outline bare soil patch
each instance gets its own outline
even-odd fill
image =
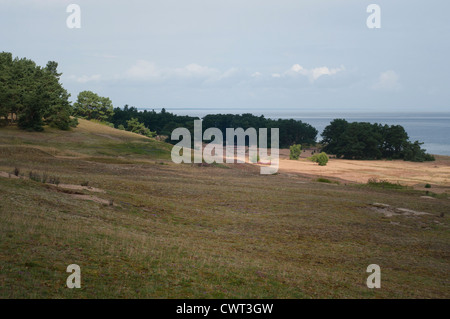
[[[279,172],[284,173],[294,173],[305,175],[323,177],[330,177],[350,182],[361,183],[366,183],[369,179],[374,178],[413,187],[420,190],[428,190],[434,193],[440,193],[449,192],[450,188],[450,157],[442,156],[437,156],[436,161],[419,163],[396,160],[389,161],[387,160],[348,160],[331,158],[326,166],[320,166],[304,158],[302,158],[296,161],[288,159],[288,150],[280,150],[280,161]],[[431,189],[425,189],[425,184],[431,184]]]

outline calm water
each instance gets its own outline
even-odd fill
[[[400,125],[404,127],[408,134],[411,141],[417,140],[424,143],[423,147],[431,154],[447,155],[450,156],[450,112],[444,113],[351,113],[323,112],[319,113],[291,111],[280,111],[264,110],[260,111],[252,110],[245,111],[242,109],[212,109],[167,109],[167,111],[182,115],[187,115],[203,117],[207,114],[224,114],[231,113],[236,114],[247,113],[251,113],[255,115],[263,115],[268,118],[278,119],[279,118],[291,118],[301,120],[315,127],[321,135],[324,128],[334,119],[339,118],[343,118],[350,122],[366,122],[393,125]],[[318,140],[321,140],[319,135]]]

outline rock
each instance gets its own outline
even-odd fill
[[[391,205],[380,203],[373,203],[372,206],[382,208],[389,208],[390,206]]]
[[[394,212],[406,215],[430,215],[429,213],[423,212],[418,212],[413,210],[402,208],[396,208]]]

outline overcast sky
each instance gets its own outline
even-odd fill
[[[58,61],[64,85],[72,95],[72,101],[80,91],[89,90],[111,98],[115,106],[131,105],[142,108],[217,108],[247,111],[267,109],[274,110],[278,109],[298,111],[390,111],[401,112],[434,111],[450,112],[450,2],[443,0],[416,1],[408,0],[288,0],[152,0],[148,1],[80,0],[0,0],[0,51],[12,52],[14,56],[29,58],[44,66],[48,60]],[[367,16],[366,8],[371,2],[381,6],[381,29],[369,29],[366,24]],[[81,29],[68,29],[66,8],[73,2],[81,7]]]

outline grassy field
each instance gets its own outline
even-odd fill
[[[450,241],[449,222],[450,202],[446,194],[424,199],[426,193],[405,188],[388,188],[322,182],[312,178],[292,174],[260,175],[258,167],[248,165],[206,166],[172,164],[169,145],[133,134],[82,120],[78,128],[65,133],[48,128],[42,133],[29,133],[10,127],[0,129],[0,222],[0,298],[450,298]],[[67,289],[66,284],[66,266],[77,263],[81,268],[82,289]],[[366,285],[366,267],[377,263],[381,268],[381,289],[368,289]],[[424,215],[398,214],[389,217],[372,203],[381,203],[428,214]],[[61,181],[58,186],[27,179],[31,170],[36,174],[56,177]],[[14,178],[15,167],[23,177]]]

